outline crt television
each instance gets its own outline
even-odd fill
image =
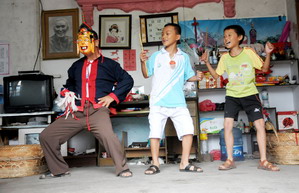
[[[53,106],[54,95],[53,76],[40,74],[23,74],[25,75],[9,76],[3,78],[4,90],[3,92],[4,96],[4,109],[5,113],[25,113],[47,111],[51,111]]]

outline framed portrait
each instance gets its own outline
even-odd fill
[[[78,52],[77,54],[77,47],[76,42],[79,25],[79,9],[66,9],[62,10],[42,11],[42,27],[43,49],[43,60],[52,59],[76,58],[80,57]]]
[[[130,49],[131,47],[131,15],[100,15],[99,18],[99,30],[100,44],[100,48],[105,49]]]
[[[140,20],[141,41],[144,47],[145,46],[149,46],[162,45],[161,38],[163,28],[165,24],[170,23],[174,23],[178,24],[178,13],[170,13],[166,14],[162,14],[148,15],[143,15],[139,16]]]

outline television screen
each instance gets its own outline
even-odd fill
[[[4,108],[5,112],[11,113],[34,112],[43,111],[47,111],[52,110],[54,94],[53,83],[53,77],[46,75],[22,75],[16,76],[4,77]]]
[[[11,106],[30,105],[35,105],[42,104],[46,103],[46,99],[45,95],[47,94],[46,89],[46,80],[42,81],[26,80],[16,80],[18,81],[13,81],[9,83],[9,98]]]

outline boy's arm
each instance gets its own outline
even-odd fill
[[[266,58],[263,65],[261,70],[264,72],[267,72],[269,70],[270,64],[271,53],[274,49],[273,43],[272,45],[270,42],[267,42],[265,47],[266,57]]]
[[[205,51],[201,58],[202,61],[204,61],[209,71],[213,77],[214,79],[218,79],[219,77],[219,76],[209,62],[208,53],[209,52]]]
[[[142,73],[144,78],[148,78],[149,77],[148,74],[146,65],[146,61],[148,58],[146,54],[146,51],[142,51],[140,54],[141,67]]]
[[[198,73],[194,76],[193,76],[186,81],[190,82],[193,82],[202,80],[203,76],[203,72],[201,71],[197,71],[199,70],[195,71]]]

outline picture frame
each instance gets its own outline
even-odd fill
[[[139,16],[140,20],[140,40],[143,46],[157,46],[162,45],[161,37],[162,33],[162,30],[165,24],[170,23],[174,23],[178,24],[178,14],[177,12],[175,13],[160,14],[148,15],[141,15]]]
[[[42,11],[42,29],[43,51],[43,59],[45,60],[52,59],[79,58],[79,52],[77,52],[77,46],[76,42],[79,25],[79,9],[78,8],[74,9],[66,9],[58,10]]]
[[[46,128],[29,128],[27,129],[18,129],[18,143],[19,145],[32,144],[40,144],[39,138],[39,134]],[[65,142],[65,143],[61,145],[61,152],[62,156],[67,156],[67,142]]]
[[[102,49],[131,49],[131,36],[132,16],[130,15],[99,15],[99,33],[100,43],[99,47]]]

